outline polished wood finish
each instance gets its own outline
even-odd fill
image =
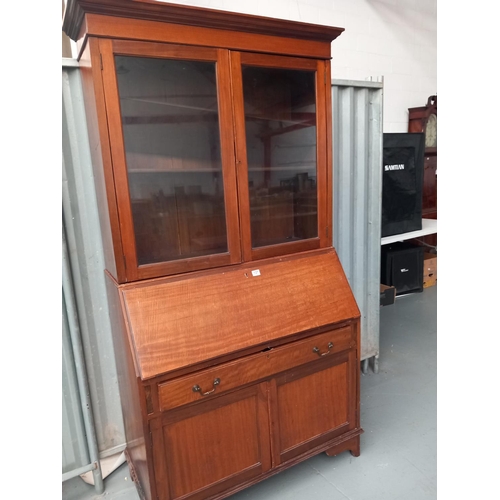
[[[234,167],[236,159],[234,145],[235,140],[234,133],[234,127],[232,106],[229,104],[232,103],[230,57],[229,52],[218,48],[217,77],[219,91],[221,94],[219,101],[219,114],[221,124],[229,124],[232,126],[220,126],[220,135],[223,164],[224,194],[226,213],[226,220],[230,261],[232,264],[241,261],[241,251],[240,228],[239,210],[237,194],[237,183],[236,170]]]
[[[332,119],[332,103],[331,80],[331,63],[328,59],[325,63],[325,86],[328,88],[325,90],[326,106],[326,147],[327,151],[326,166],[326,182],[327,186],[333,186],[333,172],[331,167],[333,164],[333,142]],[[326,205],[326,237],[324,241],[325,246],[332,246],[333,236],[333,190],[327,190]]]
[[[346,450],[359,454],[359,435],[362,431],[359,420],[359,314],[333,248],[261,261],[258,267],[251,263],[224,270],[212,270],[148,281],[121,285],[110,279],[116,288],[123,312],[121,334],[134,356],[135,366],[129,363],[129,372],[140,373],[137,388],[142,384],[142,419],[150,428],[144,434],[154,468],[155,486],[159,499],[181,499],[221,498],[324,450],[334,455]],[[156,337],[157,345],[150,351],[164,353],[155,362],[139,357],[140,343]],[[270,307],[271,299],[266,293],[267,288],[294,307],[286,309],[291,318],[278,312],[286,306]],[[224,451],[224,458],[219,460],[212,458],[216,447]],[[213,332],[225,340],[222,351]],[[196,307],[189,309],[181,296],[188,298]],[[199,343],[203,344],[204,356],[195,354]],[[162,316],[164,323],[158,330],[158,315]],[[176,354],[180,362],[169,356],[169,350]],[[166,335],[158,336],[154,331],[164,331]],[[171,359],[169,366],[160,358]],[[292,328],[291,321],[301,323]],[[280,338],[280,331],[289,333]],[[244,339],[254,338],[251,344]],[[282,321],[287,326],[280,330]]]
[[[423,218],[430,218],[437,219],[437,154],[432,155],[430,154],[425,154],[424,159],[424,173],[422,209],[422,214]]]
[[[148,441],[147,408],[147,400],[145,396],[145,386],[141,383],[133,354],[133,340],[128,334],[128,329],[122,311],[123,305],[117,284],[108,272],[107,275],[106,284],[110,317],[113,333],[113,339],[115,358],[119,361],[116,365],[120,399],[124,423],[125,438],[127,445],[127,459],[133,468],[138,483],[142,492],[147,500],[155,498],[156,494],[156,485],[153,467],[154,460],[151,448]]]
[[[204,399],[202,395],[191,389],[198,384],[203,390],[212,389],[214,379],[220,379],[220,384],[215,387],[217,394],[230,390],[238,386],[245,385],[307,363],[317,360],[321,354],[316,354],[315,350],[319,349],[321,353],[328,352],[332,354],[346,350],[356,345],[352,326],[340,328],[280,347],[265,349],[257,354],[244,357],[228,363],[222,364],[214,368],[203,370],[191,375],[179,378],[159,385],[158,389],[161,411],[167,410]],[[329,347],[330,342],[333,346]]]
[[[426,146],[424,157],[424,180],[423,187],[422,216],[425,218],[437,218],[437,147]],[[414,108],[409,108],[408,132],[426,133],[427,125],[431,115],[437,116],[437,96],[430,96],[426,105]]]
[[[191,45],[206,45],[241,51],[253,50],[265,53],[291,54],[295,56],[314,58],[319,57],[330,58],[330,43],[313,41],[289,37],[287,38],[249,33],[240,33],[193,26],[185,26],[154,21],[146,21],[112,17],[93,14],[87,14],[85,21],[86,35],[78,40],[78,46],[84,46],[87,36],[102,37],[106,35],[116,38],[135,40],[160,41],[167,43],[187,43]]]
[[[141,0],[69,0],[62,28],[78,43],[105,252],[107,283],[130,470],[142,500],[220,500],[323,451],[332,455],[348,450],[359,456],[360,417],[359,413],[360,313],[336,253],[332,246],[332,160],[330,74],[330,45],[342,29]],[[246,123],[243,70],[265,77],[256,99],[262,112],[251,114]],[[138,61],[159,72],[167,68],[205,68],[199,79],[176,76],[170,69],[160,78],[136,78]],[[294,165],[293,155],[274,157],[276,145],[292,147],[305,128],[310,150]],[[270,74],[280,74],[285,84],[265,83]],[[260,193],[250,183],[249,171],[265,190]],[[254,128],[254,145],[247,145],[247,127]],[[214,180],[213,189],[201,189],[207,178]],[[192,154],[203,133],[207,142]],[[193,131],[174,134],[175,126]]]
[[[153,1],[137,0],[68,0],[63,21],[63,30],[71,38],[76,41],[81,31],[81,27],[85,16],[89,14],[98,14],[136,20],[153,20],[162,23],[175,23],[181,25],[197,26],[241,32],[296,38],[304,40],[323,40],[329,44],[343,32],[343,28],[332,27],[243,14]]]
[[[437,95],[429,96],[427,103],[423,106],[410,108],[408,110],[409,115],[408,128],[408,133],[425,133],[428,121],[431,114],[437,115],[437,97]],[[436,148],[429,148],[428,151],[431,151]]]
[[[437,219],[437,147],[426,146],[424,154],[424,172],[422,192],[422,217],[429,219]],[[431,115],[437,116],[437,95],[430,96],[425,106],[409,108],[408,132],[426,133],[427,126]],[[416,241],[417,244],[423,243],[433,246],[437,246],[437,234],[421,237],[421,242]]]
[[[92,147],[90,148],[97,199],[100,209],[99,216],[106,268],[114,276],[125,276],[125,264],[119,226],[119,221],[113,176],[111,150],[107,137],[108,133],[104,93],[100,72],[99,39],[92,39],[86,46],[80,60],[80,67],[89,140]]]
[[[329,353],[326,358],[303,368],[297,368],[280,377],[277,381],[277,394],[276,398],[278,409],[279,435],[279,448],[280,462],[286,461],[301,454],[310,447],[330,440],[334,437],[354,427],[353,408],[354,400],[349,397],[350,392],[349,381],[349,369],[357,369],[356,363],[349,363],[349,359],[346,353],[334,356]]]
[[[191,277],[158,280],[151,284],[123,286],[122,293],[130,329],[133,336],[137,363],[143,379],[253,346],[264,345],[268,342],[322,326],[338,323],[344,319],[360,316],[335,250],[330,249],[293,259],[275,259],[269,262],[254,263],[252,267],[238,267],[215,273],[204,273]]]
[[[269,425],[267,407],[267,385],[263,383],[233,392],[227,395],[205,401],[195,406],[166,413],[161,417],[164,439],[163,450],[170,480],[170,499],[177,499],[189,494],[189,498],[202,499],[221,492],[230,487],[258,476],[270,469],[271,465],[269,445]],[[224,450],[223,459],[214,459],[214,452],[218,449]]]
[[[325,452],[328,456],[332,457],[337,455],[345,451],[349,450],[354,457],[360,457],[360,438],[358,434],[356,436],[341,442],[335,446],[329,449]]]
[[[298,58],[246,53],[231,53],[231,68],[233,76],[233,93],[236,134],[235,135],[238,176],[239,180],[238,189],[241,207],[240,211],[243,253],[244,260],[254,260],[331,246],[331,213],[331,184],[327,182],[331,157],[327,151],[329,140],[327,136],[327,115],[325,109],[329,101],[330,87],[326,72],[327,64],[323,61],[312,61]],[[257,210],[256,201],[247,181],[249,177],[249,169],[245,116],[245,101],[242,77],[242,66],[264,68],[315,71],[315,103],[314,124],[316,128],[316,188],[311,194],[306,191],[292,193],[286,190],[271,192],[267,198],[259,199],[259,214],[273,213],[274,218],[263,223],[252,218],[252,210]],[[307,213],[307,199],[314,193],[314,203],[317,216],[307,218],[301,212]],[[275,136],[289,132],[304,126],[300,124],[274,132]],[[290,235],[297,235],[300,240],[283,243]],[[261,246],[254,246],[252,241],[269,242]],[[310,232],[310,223],[317,227],[316,232]]]
[[[113,172],[108,175],[108,204],[116,206],[118,221],[111,226],[114,240],[121,240],[115,251],[117,264],[116,277],[120,283],[234,264],[242,260],[253,260],[329,247],[331,243],[331,210],[332,186],[328,181],[331,168],[331,154],[327,152],[331,139],[327,137],[329,115],[325,110],[330,100],[326,62],[288,57],[257,54],[243,54],[205,47],[194,47],[103,38],[98,41],[101,81],[105,102],[100,105],[100,113],[106,117],[112,162],[104,168]],[[206,165],[193,163],[168,163],[158,156],[127,152],[125,146],[115,61],[116,55],[139,57],[210,61],[217,65],[218,110],[224,194],[225,219],[191,227],[182,215],[193,213],[191,208],[204,202],[195,195],[163,198],[162,210],[152,203],[131,202],[130,174],[144,172],[187,172],[207,169]],[[246,146],[241,59],[248,66],[310,71],[315,73],[315,118],[316,144],[315,187],[293,193],[285,188],[273,188],[268,197],[262,199],[267,205],[259,204],[259,219],[251,218],[250,209],[251,199],[248,185],[249,171]],[[160,219],[170,223],[163,226],[161,238],[156,232],[152,223],[158,211],[177,212],[177,218]],[[212,241],[217,236],[223,246],[227,245],[228,251],[211,253],[203,247],[203,241]],[[168,123],[168,118],[160,115],[154,121],[126,116],[126,123]],[[176,250],[165,247],[165,238],[169,241],[179,240],[181,258],[169,258]],[[260,246],[254,248],[251,241],[260,241]],[[275,189],[285,189],[281,193]]]
[[[167,46],[160,44],[134,43],[104,39],[100,43],[103,81],[106,94],[106,109],[112,154],[115,165],[113,169],[118,210],[121,223],[120,228],[123,245],[123,253],[126,263],[126,276],[118,276],[119,281],[133,281],[152,277],[232,264],[241,261],[240,249],[239,226],[236,190],[236,176],[234,171],[233,126],[220,127],[225,209],[227,229],[228,253],[203,255],[196,257],[138,265],[138,258],[130,193],[129,178],[122,128],[120,106],[114,58],[117,54],[122,55],[189,60],[201,60],[216,63],[219,95],[219,123],[232,123],[232,114],[230,106],[229,57],[226,51],[200,47],[200,52],[191,47]],[[150,237],[155,235],[152,230],[142,234],[139,243],[143,245],[142,255],[147,251],[154,257],[154,251],[160,243]],[[192,237],[185,234],[187,223],[181,222],[171,226],[169,230],[173,237],[179,236],[184,242],[184,248],[188,248]],[[142,228],[147,228],[147,222],[153,209],[146,206],[140,213],[140,207],[136,208],[135,224]],[[185,196],[180,200],[172,199],[172,206],[179,207],[179,203],[188,203]],[[191,229],[203,238],[204,227]],[[181,209],[179,214],[189,214],[190,211]],[[197,203],[195,198],[191,203]]]
[[[247,182],[248,176],[248,167],[245,131],[245,118],[243,92],[243,86],[241,68],[241,58],[242,54],[238,52],[230,52],[231,81],[232,85],[233,113],[235,132],[235,155],[237,175],[239,179],[243,179],[243,181],[238,183],[238,195],[240,202],[240,220],[245,221],[241,226],[242,257],[244,261],[248,261],[252,259],[252,251],[250,217],[250,202],[249,191]]]
[[[318,61],[316,77],[317,83],[316,91],[317,107],[317,121],[316,125],[317,131],[317,186],[327,186],[327,189],[318,189],[318,234],[320,241],[320,247],[323,248],[330,246],[330,242],[328,222],[330,215],[327,210],[331,196],[330,188],[333,184],[328,182],[328,148],[329,140],[327,137],[327,94],[331,94],[331,88],[329,76],[326,72],[326,61]]]

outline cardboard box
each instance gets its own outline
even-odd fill
[[[384,306],[394,304],[396,295],[396,288],[392,286],[381,284],[380,287],[380,306]]]
[[[435,254],[425,252],[424,255],[423,278],[423,287],[426,288],[433,286],[437,284],[437,255]]]

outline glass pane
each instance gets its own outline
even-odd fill
[[[228,252],[220,145],[215,63],[115,56],[128,175],[138,263],[143,264]]]
[[[251,219],[252,248],[317,237],[317,190],[315,72],[243,66],[243,89],[244,97]]]

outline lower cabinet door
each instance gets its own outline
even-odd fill
[[[307,452],[354,428],[356,424],[356,392],[357,394],[355,351],[350,351],[334,355],[327,355],[310,364],[291,370],[276,378],[272,384],[271,391],[273,430],[273,460],[276,465],[283,463]]]
[[[155,421],[150,422],[152,433],[154,465],[158,496],[162,500],[185,499],[204,499],[247,481],[267,471],[271,466],[267,388],[267,383],[262,383],[222,396],[199,396],[207,400],[164,413]]]

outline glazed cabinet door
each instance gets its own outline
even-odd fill
[[[275,384],[271,391],[273,404],[272,411],[274,432],[273,436],[274,450],[273,460],[275,464],[284,463],[356,427],[356,371],[355,350],[347,351],[334,355],[328,355],[327,347],[317,354],[322,358],[314,362],[287,372],[275,380]]]
[[[241,262],[230,88],[229,52],[222,49],[118,40],[99,40],[106,107],[120,235],[126,271],[126,281],[148,278]]]
[[[320,248],[328,245],[331,207],[327,175],[328,154],[327,111],[329,104],[326,88],[328,65],[326,61],[234,52],[230,54],[233,80],[239,196],[241,201],[242,244],[244,259],[249,260]]]
[[[329,61],[259,54],[207,47],[106,39],[98,39],[99,51],[111,163],[107,178],[113,189],[108,195],[117,212],[111,225],[114,230],[115,258],[121,259],[119,283],[216,267],[331,246],[332,207],[330,178],[331,150]]]
[[[154,465],[158,495],[161,500],[187,499],[194,500],[203,500],[242,483],[246,482],[270,469],[271,465],[269,437],[269,424],[267,394],[267,383],[261,383],[226,395],[216,396],[209,394],[199,397],[207,400],[166,412],[155,421],[151,422]]]

